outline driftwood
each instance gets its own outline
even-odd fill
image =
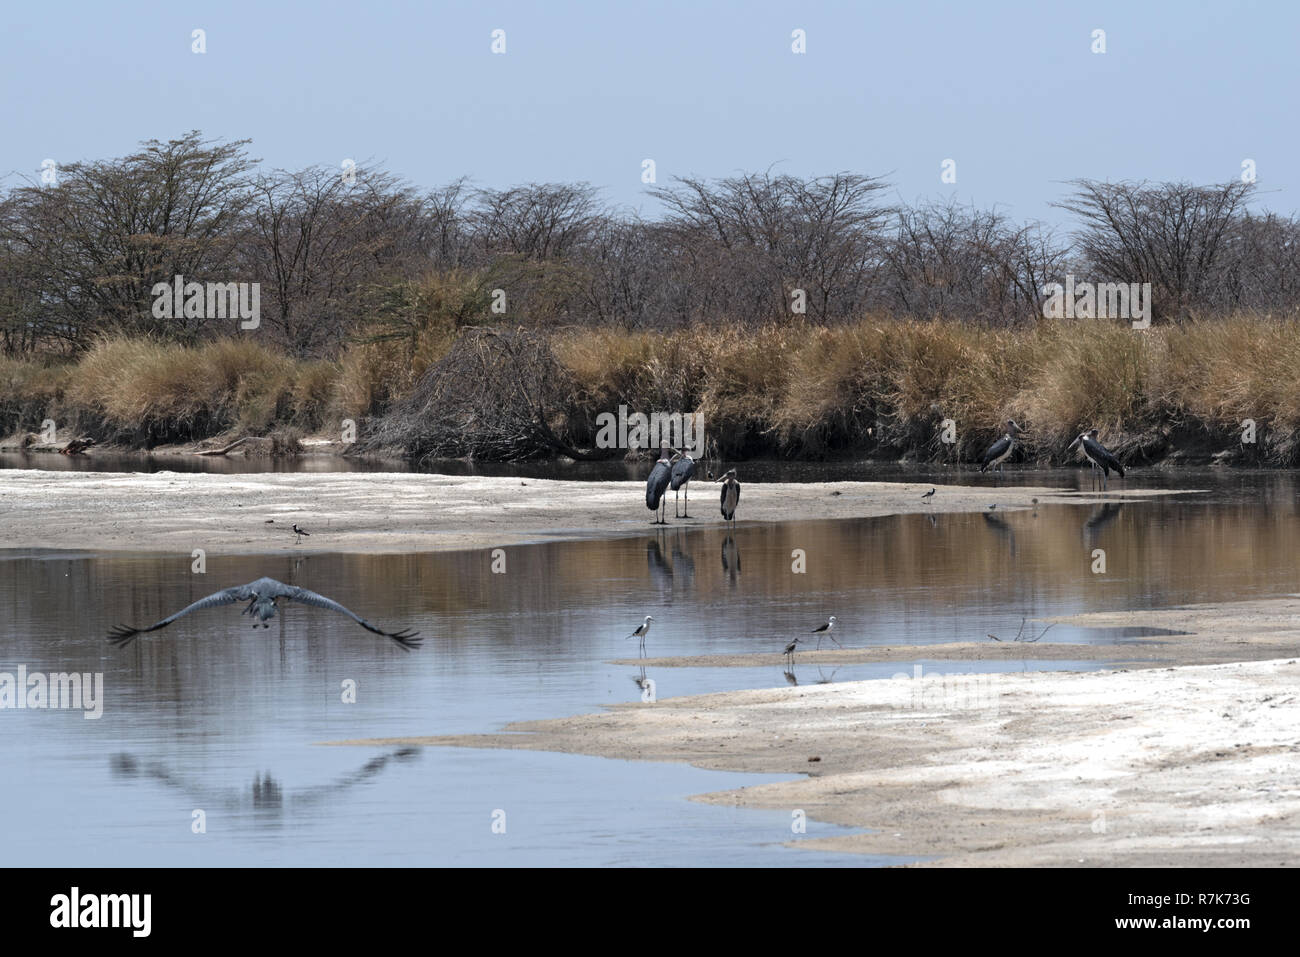
[[[232,450],[250,440],[251,436],[246,435],[221,448],[196,451],[194,454],[202,456],[224,456]]]
[[[82,454],[86,449],[95,444],[95,439],[87,437],[80,437],[69,442],[58,451],[62,454],[71,455]]]

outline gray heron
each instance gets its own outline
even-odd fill
[[[649,474],[646,487],[646,507],[657,514],[653,524],[666,524],[666,518],[659,518],[660,505],[665,509],[664,495],[670,484],[672,467],[680,459],[680,453],[674,452],[670,458],[668,446],[661,446],[660,456]]]
[[[635,637],[639,638],[639,650],[641,655],[645,656],[645,640],[651,623],[654,619],[648,614],[644,619],[643,623],[634,630],[627,638]]]
[[[688,452],[672,465],[670,475],[670,487],[676,494],[679,501],[681,491],[686,491],[686,514],[678,516],[678,506],[675,502],[675,517],[689,517],[689,495],[688,486],[696,471],[697,462]]]
[[[830,638],[836,645],[842,649],[843,647],[831,634],[837,619],[832,615],[828,621],[812,631],[811,633],[818,635],[818,650],[820,650],[821,642],[823,638]]]
[[[1013,420],[1006,420],[1006,433],[985,452],[980,464],[980,473],[984,472],[991,467],[1003,473],[1003,463],[1014,451],[1018,437],[1025,432]]]
[[[736,469],[731,469],[714,482],[723,482],[720,499],[721,514],[725,521],[735,523],[735,513],[740,496],[741,487],[736,477]]]
[[[295,522],[292,526],[292,530],[297,537],[295,544],[299,544],[302,536],[310,537],[310,533],[299,527]]]
[[[1090,470],[1094,475],[1097,470],[1101,471],[1103,489],[1107,486],[1109,472],[1114,469],[1122,479],[1125,473],[1123,468],[1115,456],[1098,441],[1099,431],[1095,428],[1080,434],[1068,448],[1068,452],[1078,446],[1090,463]]]
[[[269,628],[268,620],[276,615],[276,599],[300,602],[344,614],[372,633],[390,638],[405,650],[418,647],[422,639],[416,638],[417,632],[406,629],[395,632],[384,631],[332,600],[309,590],[284,584],[271,578],[263,577],[249,584],[224,589],[195,602],[178,612],[147,627],[137,628],[119,624],[110,631],[109,639],[117,648],[131,643],[138,635],[163,628],[191,612],[212,607],[247,601],[248,605],[242,613],[254,617],[253,629],[261,624],[263,628]]]

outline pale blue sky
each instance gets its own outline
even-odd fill
[[[1072,178],[1222,181],[1239,177],[1243,158],[1257,161],[1262,206],[1297,211],[1300,5],[1290,2],[949,3],[689,2],[608,3],[222,2],[70,2],[9,4],[0,36],[0,81],[4,86],[0,178],[37,174],[41,162],[122,156],[145,138],[169,138],[196,127],[209,136],[253,138],[252,152],[269,166],[296,167],[372,157],[419,187],[432,187],[467,173],[479,185],[502,186],[529,181],[586,180],[603,187],[606,200],[656,213],[640,179],[642,159],[655,159],[660,185],[676,174],[719,176],[769,167],[802,175],[848,170],[887,175],[904,201],[948,196],[1001,207],[1018,219],[1065,220],[1048,205]],[[958,162],[955,188],[939,181],[944,158]],[[507,54],[490,53],[491,30],[506,30]],[[207,32],[207,54],[191,53],[191,29]],[[807,54],[790,52],[795,27],[807,31]],[[1107,53],[1092,54],[1090,33],[1106,30]]]

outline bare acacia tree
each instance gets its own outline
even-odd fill
[[[32,183],[11,191],[0,214],[0,242],[18,265],[21,277],[40,286],[33,290],[48,333],[79,349],[93,332],[109,328],[192,339],[208,320],[203,317],[157,319],[152,316],[152,286],[181,274],[189,281],[232,281],[235,246],[249,197],[246,173],[252,164],[244,149],[248,141],[212,143],[193,132],[169,142],[147,141],[138,152],[119,160],[68,164],[60,169],[58,185],[45,187]]]
[[[877,178],[847,172],[806,180],[787,175],[772,176],[770,172],[712,181],[680,177],[673,187],[651,191],[669,210],[664,225],[673,247],[675,264],[689,284],[679,311],[690,318],[733,318],[759,320],[790,317],[792,290],[802,288],[808,295],[809,316],[821,320],[850,315],[862,300],[879,238],[877,234],[890,212],[875,197],[887,184]]]
[[[1064,260],[1065,251],[1055,243],[1049,231],[1036,224],[1018,227],[997,211],[976,209],[951,202],[930,204],[896,211],[896,234],[885,247],[878,304],[883,311],[925,318],[938,316],[1003,321],[1033,317],[1039,312],[1042,285],[1052,280]]]
[[[480,249],[488,256],[505,254],[536,260],[558,259],[568,255],[587,240],[599,220],[596,190],[587,183],[565,184],[529,184],[504,190],[479,190],[476,196],[476,205],[470,217]]]
[[[257,178],[249,217],[251,238],[245,256],[250,272],[263,282],[263,321],[294,353],[307,354],[327,350],[340,342],[360,310],[362,291],[380,277],[396,279],[419,268],[434,231],[423,202],[387,173],[359,168],[355,182],[346,181],[336,170],[314,167],[298,172],[279,171]]]
[[[1186,317],[1211,300],[1225,248],[1243,205],[1254,189],[1254,183],[1232,182],[1215,186],[1197,186],[1187,183],[1109,183],[1083,179],[1073,181],[1074,195],[1056,205],[1077,215],[1082,223],[1075,240],[1081,257],[1098,281],[1152,283],[1153,317],[1174,320]]]

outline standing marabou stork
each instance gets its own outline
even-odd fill
[[[666,510],[664,495],[670,484],[672,468],[681,456],[675,450],[669,458],[669,446],[661,446],[660,456],[648,477],[646,488],[646,507],[657,515],[652,524],[666,524],[666,518],[658,517],[661,506]]]
[[[696,471],[697,462],[688,452],[672,466],[670,476],[670,488],[677,493],[678,502],[675,502],[675,517],[689,517],[689,499],[688,486]],[[686,501],[685,514],[680,516],[677,514],[682,490],[686,491]]]
[[[1024,433],[1014,420],[1007,420],[1005,435],[988,448],[981,461],[980,473],[982,473],[992,466],[999,472],[1003,472],[1003,463],[1013,452],[1019,435]]]
[[[1090,461],[1091,471],[1094,475],[1097,470],[1102,471],[1102,478],[1103,490],[1107,485],[1109,471],[1115,470],[1122,479],[1125,473],[1123,468],[1115,456],[1098,441],[1099,431],[1094,428],[1079,435],[1069,447],[1067,452],[1078,446],[1086,458]]]
[[[740,496],[741,487],[736,477],[736,471],[732,469],[715,481],[723,483],[720,499],[721,514],[725,521],[731,522],[734,526],[736,510]]]

